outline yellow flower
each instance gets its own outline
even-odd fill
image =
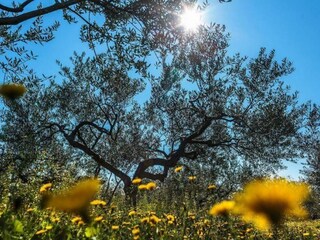
[[[155,215],[152,215],[149,219],[150,223],[155,224],[156,224],[162,220]]]
[[[156,183],[152,182],[150,182],[146,185],[148,191],[149,190],[154,190],[156,187]]]
[[[143,223],[148,223],[149,221],[149,217],[145,217],[141,219],[140,222]]]
[[[50,225],[49,225],[45,227],[46,230],[50,230],[54,227]]]
[[[195,214],[191,212],[188,212],[188,218],[189,218],[193,220],[195,219]]]
[[[72,218],[71,222],[72,220],[72,223],[77,223],[83,220],[82,219],[82,218],[77,216],[77,217]]]
[[[113,225],[112,228],[112,230],[119,230],[119,226]]]
[[[235,195],[236,206],[235,211],[242,216],[245,221],[254,223],[258,229],[268,229],[279,224],[287,217],[306,217],[308,212],[300,205],[305,201],[309,194],[309,189],[306,184],[291,182],[282,179],[272,180],[265,179],[265,180],[254,181],[246,185],[243,191]]]
[[[190,176],[188,177],[189,181],[193,181],[196,180],[196,176]]]
[[[0,86],[0,95],[1,95],[6,98],[12,100],[22,97],[26,91],[26,88],[21,84],[11,83],[13,84],[4,84]]]
[[[46,195],[43,200],[44,207],[50,207],[54,208],[58,210],[69,212],[82,212],[86,210],[95,194],[97,193],[100,187],[100,182],[96,179],[88,179],[79,182],[73,187],[60,193],[53,195]]]
[[[174,169],[175,174],[176,173],[180,172],[183,168],[182,166],[181,166],[177,167]]]
[[[40,189],[40,193],[46,192],[46,191],[52,187],[52,183],[49,183],[42,185]]]
[[[138,186],[138,189],[143,191],[144,190],[148,190],[147,184],[142,184]]]
[[[134,227],[132,230],[132,234],[135,236],[140,234],[140,229],[138,227]]]
[[[210,190],[216,189],[216,186],[212,184],[210,185],[209,185],[207,189]]]
[[[95,223],[96,222],[100,222],[103,218],[102,216],[97,216],[99,217],[94,218]]]
[[[38,231],[34,234],[38,235],[42,234],[48,231],[44,229],[42,229]]]
[[[175,220],[175,216],[170,214],[166,215],[166,217],[167,219],[169,224],[173,223]]]
[[[137,212],[133,210],[129,212],[128,215],[131,216],[135,215],[136,213]]]
[[[228,215],[233,209],[235,205],[235,202],[233,201],[223,201],[219,203],[218,203],[213,206],[209,212],[209,214],[216,216],[228,216]]]
[[[91,205],[95,205],[95,206],[99,205],[104,206],[106,205],[106,202],[102,200],[94,200],[90,202]]]
[[[138,178],[136,178],[132,180],[132,184],[137,185],[139,185],[142,181],[142,179]]]

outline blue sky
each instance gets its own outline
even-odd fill
[[[301,102],[310,100],[315,103],[320,104],[320,29],[320,0],[314,0],[304,1],[298,0],[233,0],[231,4],[220,4],[216,2],[212,4],[206,16],[206,19],[226,25],[227,31],[231,33],[230,52],[239,52],[250,57],[255,57],[261,47],[265,47],[270,50],[275,49],[277,59],[287,58],[294,63],[295,70],[292,74],[284,79],[286,83],[291,86],[292,91],[298,91]],[[289,176],[294,179],[299,178],[299,170],[302,164],[287,163],[288,169],[279,173],[283,176]]]
[[[229,52],[232,53],[238,52],[249,57],[255,57],[258,53],[260,47],[265,47],[269,50],[276,49],[276,56],[279,60],[285,57],[292,61],[296,70],[294,73],[284,79],[286,83],[292,87],[292,91],[299,91],[300,101],[304,102],[308,100],[320,104],[320,96],[318,93],[320,89],[320,29],[319,25],[320,21],[320,0],[314,0],[305,1],[297,0],[234,0],[230,3],[221,4],[216,0],[211,0],[205,18],[206,22],[215,22],[226,25],[227,30],[231,35]],[[37,45],[32,47],[39,56],[38,60],[32,64],[37,73],[56,74],[59,69],[55,63],[56,58],[60,60],[64,63],[68,63],[68,59],[74,50],[80,52],[85,50],[85,46],[79,40],[79,31],[77,25],[71,25],[62,24],[55,39],[43,46]],[[300,165],[290,164],[288,170],[281,173],[286,176],[289,175],[294,178],[297,178]],[[61,13],[53,13],[44,17],[44,21],[53,21],[61,17]]]

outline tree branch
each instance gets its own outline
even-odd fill
[[[19,5],[19,7],[15,8],[8,7],[1,4],[0,5],[0,9],[5,10],[3,11],[14,12],[21,12],[23,11],[25,6],[26,6],[30,3],[34,1],[32,0],[26,0],[26,1]]]
[[[84,0],[71,0],[63,2],[58,2],[48,7],[43,8],[28,12],[17,16],[11,17],[0,18],[0,25],[16,25],[24,21],[53,12],[59,10],[63,9],[81,2],[86,1]]]

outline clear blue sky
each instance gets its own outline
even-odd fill
[[[265,47],[269,50],[276,49],[276,58],[281,59],[286,57],[294,63],[295,71],[292,75],[284,79],[286,83],[292,87],[292,91],[300,91],[299,95],[302,102],[310,100],[318,104],[320,104],[320,60],[320,0],[310,0],[306,1],[296,0],[234,0],[230,3],[221,4],[216,0],[211,0],[209,8],[206,15],[206,22],[215,22],[226,25],[227,31],[231,33],[230,49],[230,53],[239,52],[250,57],[255,57],[261,47]],[[39,56],[38,61],[32,64],[37,73],[56,74],[58,68],[55,63],[56,58],[60,60],[64,63],[68,63],[67,59],[71,56],[73,51],[81,51],[85,50],[85,46],[80,43],[79,38],[78,26],[74,25],[70,26],[63,24],[56,37],[56,39],[42,46],[37,45],[32,47]],[[299,165],[290,164],[289,169],[282,174],[289,175],[297,179],[298,173]],[[52,13],[44,18],[45,21],[52,21],[60,17],[61,13]]]

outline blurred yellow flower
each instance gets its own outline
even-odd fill
[[[233,209],[235,205],[235,202],[233,201],[228,201],[226,200],[216,204],[210,209],[209,214],[216,216],[228,216],[228,215]]]
[[[128,215],[128,216],[132,216],[136,214],[136,212],[137,211],[133,210],[129,212]]]
[[[46,192],[46,191],[52,187],[52,183],[49,183],[42,185],[40,189],[40,193]]]
[[[243,191],[235,195],[235,199],[236,203],[235,208],[235,212],[241,215],[245,221],[254,223],[256,227],[263,230],[265,229],[269,229],[273,226],[277,226],[283,221],[285,217],[306,217],[307,213],[301,204],[306,200],[309,194],[309,189],[307,185],[302,183],[292,182],[283,179],[271,180],[266,179],[251,182],[245,187]]]
[[[114,225],[110,228],[112,228],[112,230],[119,230],[119,226]]]
[[[140,222],[143,223],[148,223],[149,221],[149,217],[145,217],[141,219]]]
[[[150,182],[146,185],[148,191],[149,190],[154,190],[156,187],[156,183],[152,182]]]
[[[183,168],[182,166],[181,166],[177,167],[174,169],[175,174],[176,173],[180,172]]]
[[[189,181],[193,181],[196,180],[196,176],[190,176],[188,177]]]
[[[140,231],[139,227],[134,227],[132,230],[132,234],[135,236],[140,234]]]
[[[96,179],[86,179],[88,180],[83,180],[79,182],[71,188],[60,193],[53,195],[45,195],[43,199],[43,203],[44,207],[50,207],[54,208],[58,210],[69,212],[82,212],[86,210],[95,194],[97,193],[100,187],[100,182]]]
[[[0,95],[1,95],[6,98],[12,100],[22,97],[26,91],[26,88],[21,84],[12,83],[10,84],[6,84],[0,85]]]
[[[79,223],[77,222],[82,221],[82,218],[78,216],[76,217],[75,217],[71,219],[72,223]]]
[[[136,178],[132,180],[132,184],[137,185],[139,185],[142,181],[142,179],[138,178]]]
[[[209,185],[207,189],[210,190],[216,189],[216,186],[212,184],[210,185]]]
[[[42,229],[38,231],[34,234],[38,235],[42,234],[48,231],[46,229]]]
[[[94,200],[90,202],[90,204],[95,206],[99,205],[104,206],[106,205],[106,202],[102,200]]]
[[[50,230],[54,227],[50,225],[49,225],[45,227],[46,230]]]
[[[103,217],[101,216],[97,216],[99,217],[95,217],[94,220],[95,222],[99,222],[102,221]]]
[[[141,190],[154,190],[156,187],[156,183],[152,182],[150,182],[146,184],[142,184],[138,186],[138,189]]]
[[[155,215],[152,215],[149,219],[150,223],[155,224],[156,224],[162,220]]]
[[[147,185],[146,184],[142,184],[138,186],[138,189],[143,191],[144,190],[148,190]]]
[[[166,217],[168,221],[169,224],[172,224],[175,220],[175,216],[170,214],[169,214],[167,215],[166,216]]]

